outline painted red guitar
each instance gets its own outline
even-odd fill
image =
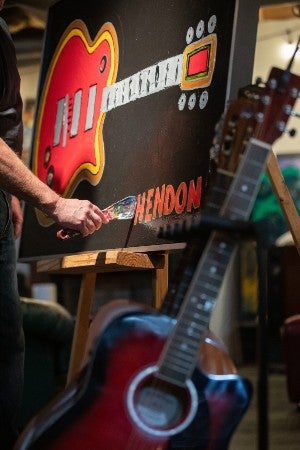
[[[233,372],[214,373],[209,366],[200,363],[206,352],[200,344],[205,337],[223,278],[236,245],[236,240],[222,231],[213,231],[198,262],[197,254],[199,242],[193,242],[187,248],[195,252],[184,272],[184,283],[174,292],[172,286],[169,293],[172,298],[172,306],[179,302],[181,306],[176,316],[146,309],[141,305],[113,302],[99,312],[92,326],[89,349],[78,378],[58,398],[29,424],[17,444],[15,450],[35,449],[52,450],[95,450],[100,448],[104,450],[162,450],[169,449],[226,450],[232,434],[248,406],[251,395],[250,383]],[[289,72],[274,68],[270,74],[268,82],[258,97],[253,99],[241,98],[229,109],[219,158],[221,165],[217,172],[217,181],[212,184],[212,196],[207,205],[208,212],[218,211],[223,218],[244,221],[248,220],[272,144],[283,132],[292,107],[299,93],[300,79]],[[231,153],[231,142],[244,144],[236,125],[240,121],[251,138],[243,155],[238,152]]]
[[[44,182],[62,196],[71,196],[77,186],[83,179],[95,186],[100,180],[105,166],[105,155],[103,137],[103,126],[106,113],[113,109],[177,85],[184,91],[208,87],[212,79],[215,65],[217,42],[217,37],[214,31],[217,17],[213,16],[209,19],[207,26],[209,34],[204,37],[205,23],[200,21],[196,34],[199,38],[193,43],[191,38],[182,54],[176,55],[145,68],[123,80],[116,82],[119,59],[119,50],[117,33],[112,23],[105,23],[92,41],[84,23],[80,20],[73,21],[65,31],[58,44],[49,67],[42,91],[36,123],[32,171]],[[186,94],[182,93],[177,106],[182,110],[188,101]],[[200,108],[204,108],[208,99],[208,91],[203,91]],[[50,220],[37,211],[37,216],[42,224],[46,225]],[[195,106],[196,98],[195,93],[189,104],[190,109]]]

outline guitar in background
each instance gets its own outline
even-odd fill
[[[178,295],[180,309],[175,306],[176,317],[129,303],[111,302],[99,312],[98,323],[94,323],[97,336],[92,340],[93,348],[76,380],[47,408],[31,422],[17,443],[15,450],[36,449],[74,449],[155,450],[172,449],[223,450],[228,447],[231,434],[239,422],[250,400],[251,388],[249,383],[234,373],[220,374],[206,374],[199,366],[200,342],[204,339],[225,273],[236,246],[236,238],[222,231],[212,231],[198,261],[192,263],[192,273],[187,275],[189,282]],[[213,199],[207,204],[210,211],[230,220],[247,221],[258,190],[261,176],[265,169],[272,143],[283,133],[288,117],[286,105],[293,106],[298,96],[300,84],[299,77],[273,67],[261,95],[253,101],[241,100],[230,111],[230,122],[226,124],[232,132],[231,138],[226,131],[227,144],[223,144],[219,159],[221,163],[217,172],[217,181],[213,183]],[[235,124],[244,119],[251,138],[242,157],[239,152],[232,154],[229,143],[239,139],[239,128]],[[222,166],[223,159],[227,164]]]

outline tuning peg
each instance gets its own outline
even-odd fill
[[[279,123],[278,121],[277,127],[282,133],[286,133],[287,134],[291,137],[292,137],[296,136],[297,132],[298,131],[294,128],[289,129],[289,130],[285,127],[285,123],[281,121]]]
[[[293,128],[289,130],[285,130],[286,133],[289,134],[290,137],[294,137],[297,133],[297,130],[294,128]]]
[[[284,114],[285,113],[290,116],[298,118],[300,117],[300,114],[295,112],[292,108],[292,106],[288,104],[283,107]]]
[[[277,124],[277,128],[282,132],[287,134],[291,137],[293,137],[295,136],[297,132],[296,129],[292,128],[293,129],[287,129],[284,121],[279,121]]]
[[[296,118],[299,118],[300,116],[300,114],[295,112],[295,111],[292,110],[290,115]]]
[[[213,145],[210,149],[209,154],[210,154],[210,158],[211,160],[215,160],[217,157],[219,153],[220,149],[220,145],[216,144],[217,145]]]
[[[261,77],[257,77],[255,81],[255,85],[259,86],[260,85],[265,85],[265,81],[264,83],[263,80]]]

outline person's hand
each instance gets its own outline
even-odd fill
[[[67,199],[60,197],[57,202],[51,215],[58,224],[64,228],[66,228],[78,231],[83,237],[91,234],[95,231],[100,229],[102,223],[108,223],[109,219],[108,215],[91,202],[87,200],[71,199]]]
[[[11,199],[12,219],[13,226],[14,230],[14,235],[15,239],[19,238],[21,234],[23,222],[23,213],[20,202],[18,198],[12,195]]]

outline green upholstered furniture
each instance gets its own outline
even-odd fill
[[[19,425],[22,429],[26,423],[65,385],[67,371],[74,328],[74,320],[67,310],[63,307],[55,302],[21,297],[21,302],[23,313],[23,322],[25,338],[25,352],[24,385],[23,402],[19,417]]]

